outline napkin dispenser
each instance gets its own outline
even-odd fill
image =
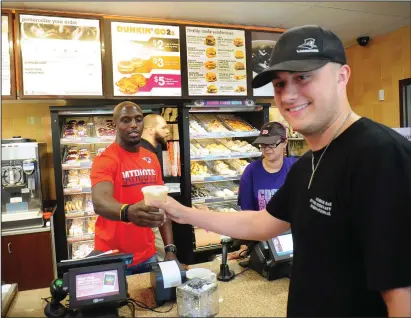
[[[216,282],[198,278],[193,278],[177,288],[177,311],[179,317],[213,317],[217,315],[219,311],[219,301],[218,286]]]
[[[153,263],[151,265],[151,271],[150,275],[151,285],[154,291],[156,304],[161,305],[168,301],[176,300],[176,288],[182,284],[186,281],[186,271],[179,262],[175,260],[167,261]]]

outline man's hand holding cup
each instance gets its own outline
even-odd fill
[[[160,227],[165,223],[166,217],[163,210],[160,210],[152,205],[151,202],[156,201],[163,202],[167,201],[168,188],[165,186],[147,186],[142,188],[142,192],[144,196],[144,200],[130,206],[128,210],[128,220],[138,226],[151,228]]]

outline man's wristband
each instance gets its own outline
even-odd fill
[[[123,222],[129,223],[127,222],[129,222],[128,217],[128,209],[130,205],[129,204],[126,204],[122,205],[120,212],[120,220]]]

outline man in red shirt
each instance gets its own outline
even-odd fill
[[[144,198],[141,190],[144,186],[153,185],[162,185],[163,183],[160,165],[156,155],[140,146],[141,134],[143,130],[143,114],[139,106],[134,103],[126,101],[119,104],[114,108],[113,119],[117,132],[116,141],[112,144],[99,156],[94,159],[91,171],[92,197],[95,212],[99,215],[95,228],[95,250],[103,252],[114,249],[134,255],[132,266],[127,269],[127,274],[135,274],[150,271],[149,263],[157,261],[156,250],[154,243],[154,236],[152,228],[159,227],[165,246],[166,253],[165,260],[176,259],[176,250],[173,240],[171,221],[165,219],[163,214],[155,214],[159,209],[144,205]]]

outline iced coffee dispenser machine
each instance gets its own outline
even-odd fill
[[[7,230],[37,226],[42,226],[43,196],[42,186],[43,190],[46,184],[42,178],[43,166],[45,165],[46,143],[38,143],[32,140],[23,138],[13,138],[11,139],[2,140],[2,149],[1,158],[2,162],[1,169],[1,183],[2,187],[1,198],[2,226],[2,231]]]

